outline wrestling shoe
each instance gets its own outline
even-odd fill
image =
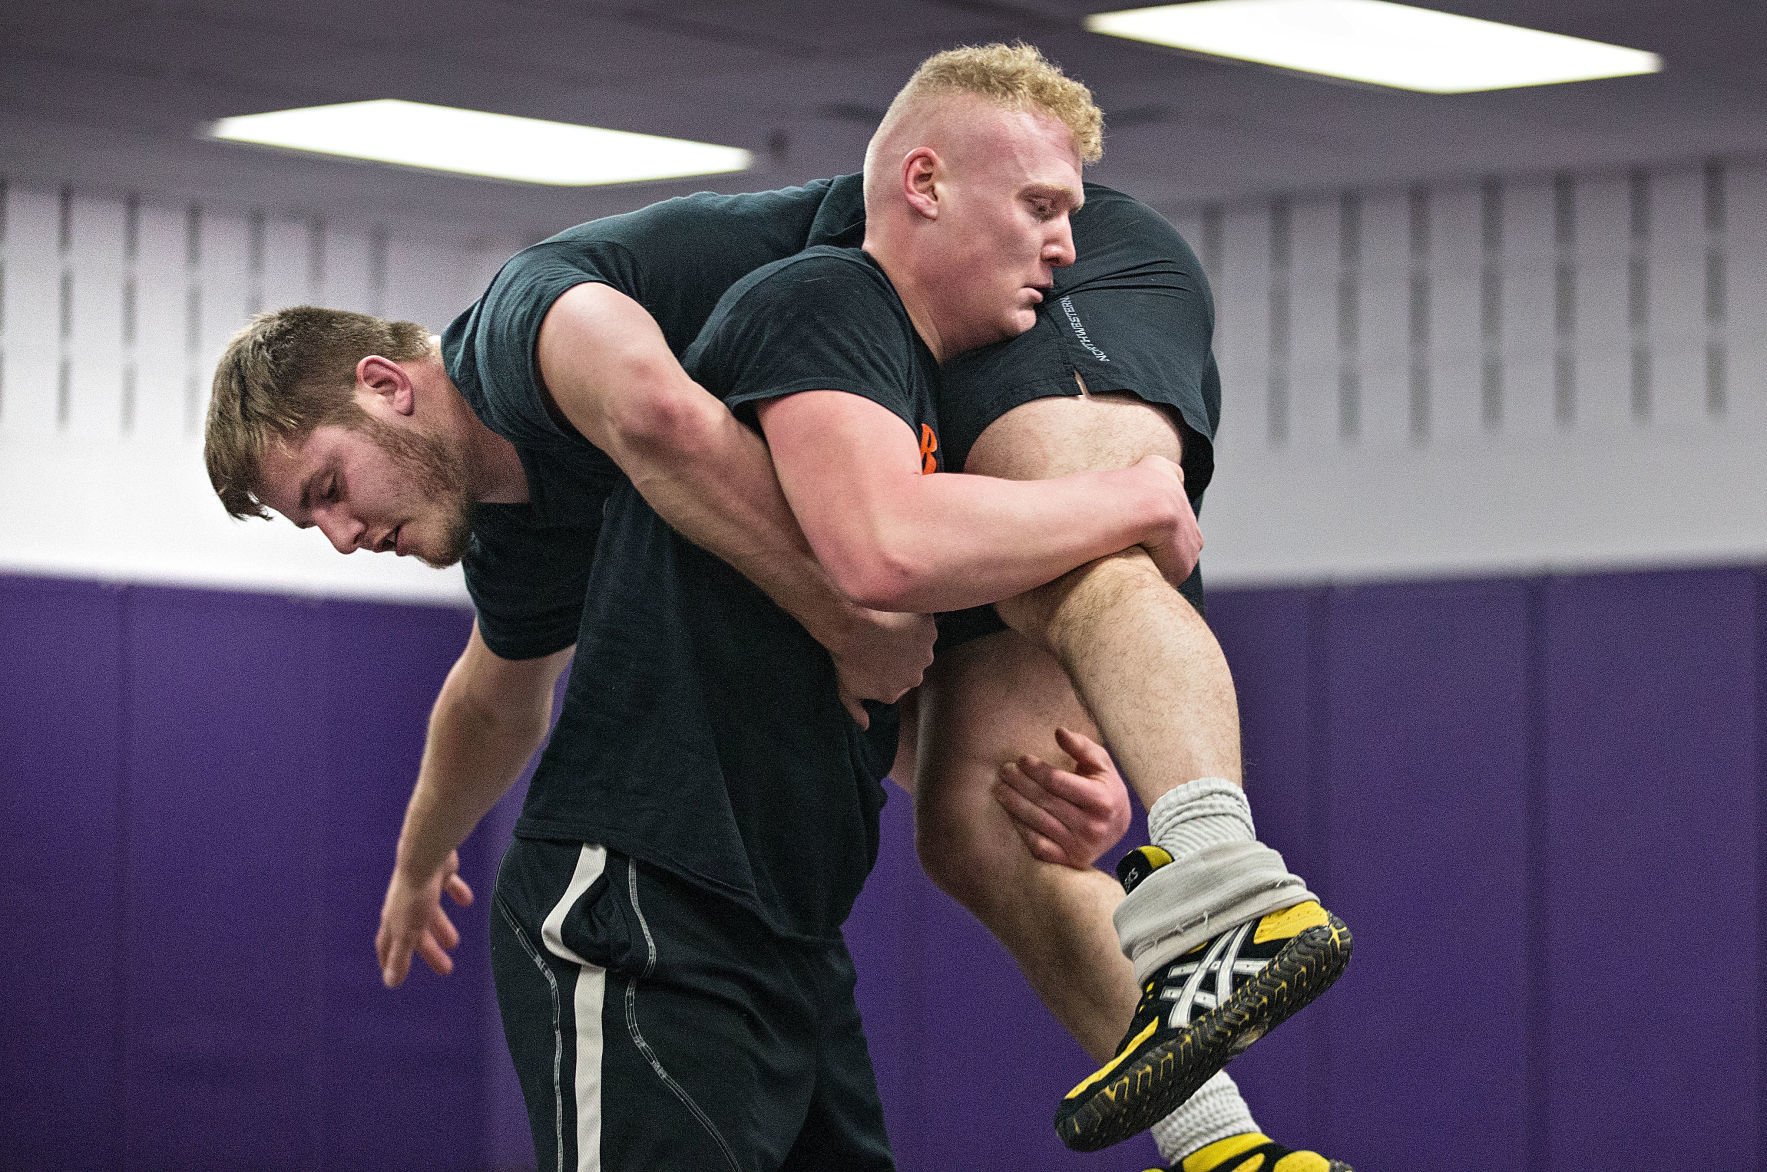
[[[1146,983],[1131,1025],[1113,1060],[1069,1091],[1056,1112],[1055,1127],[1066,1146],[1083,1152],[1100,1149],[1142,1132],[1176,1108],[1233,1057],[1324,992],[1342,972],[1351,954],[1351,936],[1345,924],[1311,899],[1224,931],[1157,970]],[[1146,845],[1126,856],[1116,869],[1127,891],[1172,859],[1163,849]]]
[[[1253,1132],[1230,1137],[1208,1145],[1166,1169],[1148,1169],[1147,1172],[1354,1172],[1348,1164],[1326,1158],[1314,1152],[1295,1151],[1279,1145],[1260,1133]]]

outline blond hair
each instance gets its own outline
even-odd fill
[[[270,516],[260,498],[263,457],[278,442],[301,442],[319,426],[357,424],[363,414],[354,397],[357,364],[372,353],[402,362],[424,357],[431,351],[430,331],[412,322],[391,321],[359,313],[309,306],[299,306],[257,315],[230,340],[216,368],[205,428],[204,457],[211,484],[229,514],[237,518]]]
[[[1060,121],[1072,132],[1082,163],[1096,163],[1102,155],[1103,116],[1087,86],[1065,75],[1059,67],[1045,59],[1036,47],[1022,42],[957,47],[935,54],[920,65],[887,109],[873,141],[881,141],[910,107],[926,100],[952,95],[965,95],[981,98],[1008,110],[1038,110]]]

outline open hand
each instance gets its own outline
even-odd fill
[[[442,898],[444,892],[460,907],[470,906],[475,898],[470,887],[460,875],[458,851],[451,851],[441,866],[428,875],[412,877],[395,867],[385,895],[376,942],[376,953],[385,986],[395,989],[406,980],[414,951],[439,975],[448,975],[454,966],[448,952],[459,945],[460,935],[443,907]]]
[[[1055,731],[1058,744],[1076,762],[1071,770],[1058,767],[1030,754],[1002,765],[993,792],[1032,855],[1042,861],[1083,869],[1091,867],[1097,859],[1123,838],[1132,816],[1126,784],[1102,746],[1081,734],[1061,727]]]

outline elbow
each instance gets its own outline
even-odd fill
[[[879,611],[911,612],[920,610],[919,599],[926,583],[925,567],[912,550],[899,544],[871,543],[862,548],[857,546],[834,552],[823,562],[837,589],[856,605]]]
[[[609,412],[607,444],[611,454],[629,453],[654,459],[692,459],[708,448],[716,427],[716,416],[729,414],[719,402],[693,383],[682,378],[660,378],[636,379]]]

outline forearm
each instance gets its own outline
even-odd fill
[[[517,712],[500,712],[477,701],[456,684],[457,675],[451,675],[432,712],[419,775],[407,808],[397,847],[396,866],[411,875],[431,874],[466,837],[516,780],[546,735],[549,712],[530,705]]]
[[[958,610],[1016,596],[1088,562],[1141,543],[1161,521],[1164,502],[1123,469],[1035,481],[1011,481],[952,473],[904,478],[889,499],[862,511],[871,529],[849,538],[869,545],[870,562],[853,585],[861,602],[884,609],[932,612]]]

